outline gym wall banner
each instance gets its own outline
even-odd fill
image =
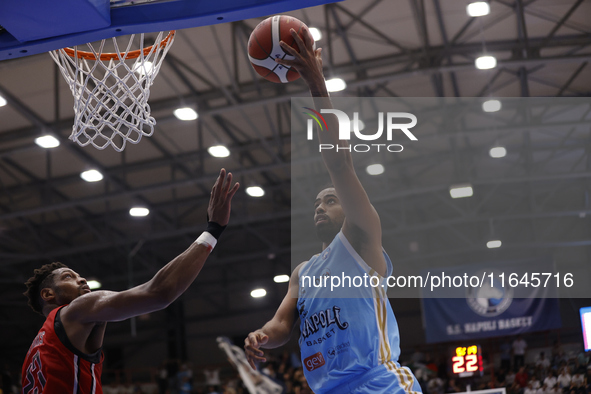
[[[484,285],[480,287],[447,286],[440,289],[441,299],[432,294],[422,299],[427,343],[466,340],[509,335],[560,328],[561,323],[558,294],[554,286],[544,285],[544,281],[556,281],[556,275],[552,261],[542,259],[517,262],[496,262],[479,266],[443,268],[437,274],[443,277],[479,276],[483,273],[498,273],[491,276],[494,280],[486,280]],[[539,278],[540,284],[536,279],[532,280],[532,267],[536,267],[537,272],[549,273]]]

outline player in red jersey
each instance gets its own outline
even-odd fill
[[[33,310],[44,315],[46,320],[28,351],[22,370],[22,394],[101,394],[102,346],[107,321],[119,321],[165,308],[181,295],[198,275],[221,233],[229,221],[232,198],[240,186],[237,182],[231,189],[232,175],[223,169],[213,187],[207,212],[209,219],[207,230],[185,251],[159,270],[150,281],[122,292],[104,291],[91,291],[83,277],[61,263],[47,264],[36,270],[34,276],[27,281],[26,295]]]

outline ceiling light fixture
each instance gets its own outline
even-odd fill
[[[309,30],[314,40],[314,41],[318,41],[322,38],[322,34],[320,30],[319,29],[314,27],[310,27]]]
[[[482,110],[489,113],[491,112],[495,112],[499,111],[502,107],[502,105],[500,101],[495,99],[491,99],[482,103]]]
[[[491,148],[489,152],[489,155],[493,158],[500,158],[505,157],[507,153],[506,148],[505,148],[501,146],[496,146],[492,148]]]
[[[38,137],[35,139],[35,143],[39,146],[47,149],[56,147],[60,145],[60,143],[58,139],[51,135],[43,135],[45,136]]]
[[[144,217],[148,215],[149,215],[149,209],[144,207],[133,207],[129,210],[129,214],[134,217]]]
[[[490,12],[490,6],[487,2],[481,1],[477,1],[479,2],[473,2],[469,4],[468,5],[466,9],[469,16],[474,17],[484,16],[489,14]]]
[[[284,283],[289,281],[290,279],[289,275],[284,274],[282,275],[276,275],[273,279],[275,283]]]
[[[497,61],[495,57],[490,55],[485,55],[478,57],[475,61],[475,65],[477,69],[484,70],[492,69],[496,67],[497,63]]]
[[[99,181],[103,179],[103,177],[102,173],[94,169],[93,169],[82,172],[81,175],[80,173],[81,178],[87,182],[95,182]]]
[[[326,85],[328,92],[337,92],[346,89],[346,83],[343,79],[339,78],[333,78],[326,81]]]
[[[471,197],[473,194],[473,190],[471,185],[469,184],[461,184],[463,185],[459,185],[451,186],[449,190],[451,197],[455,199],[456,198],[460,198]]]
[[[252,290],[250,294],[252,298],[259,298],[263,297],[267,294],[265,289],[261,288],[253,290]]]
[[[254,197],[260,197],[264,196],[265,192],[264,191],[261,187],[257,186],[251,186],[246,189],[246,192],[249,196]]]
[[[88,279],[87,284],[91,290],[93,290],[101,288],[102,286],[101,282],[100,282],[96,280],[89,280]]]
[[[214,145],[216,146],[212,146],[207,149],[209,154],[214,157],[222,158],[230,156],[230,152],[225,146],[221,145]]]
[[[499,240],[492,240],[487,242],[487,248],[491,249],[495,248],[499,248],[502,244],[503,243]]]
[[[385,170],[384,166],[381,164],[371,164],[373,165],[369,165],[366,167],[366,171],[369,175],[373,175],[373,176],[382,174]]]
[[[178,108],[174,110],[174,114],[179,120],[188,121],[194,120],[198,118],[198,115],[196,111],[191,108],[187,107],[182,107],[184,108]]]

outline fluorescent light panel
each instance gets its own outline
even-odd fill
[[[482,103],[482,108],[484,112],[495,112],[499,111],[502,107],[502,105],[500,101],[495,99],[491,99],[486,101]]]
[[[314,40],[314,41],[318,41],[322,38],[322,34],[320,30],[319,29],[314,27],[310,27],[309,30]]]
[[[251,186],[246,189],[246,193],[252,197],[260,197],[264,196],[265,192],[264,191],[261,187],[257,186]]]
[[[473,194],[473,190],[471,185],[467,184],[465,185],[458,185],[450,187],[450,194],[452,198],[460,198],[471,197]]]
[[[343,79],[339,78],[333,78],[326,81],[326,86],[328,91],[331,92],[336,92],[344,90],[347,86],[345,81]]]
[[[499,248],[502,244],[503,243],[499,240],[492,240],[487,242],[487,248],[491,249],[494,248]]]
[[[273,279],[275,283],[284,283],[289,281],[290,279],[289,275],[282,274],[284,275],[276,275]]]
[[[191,108],[187,107],[182,107],[184,108],[178,108],[174,110],[174,114],[179,120],[188,121],[194,120],[198,118],[198,115],[196,111]]]
[[[379,164],[371,164],[373,165],[368,165],[366,168],[366,172],[370,175],[379,175],[383,173],[384,173],[385,170],[383,165]]]
[[[216,145],[208,148],[208,152],[211,156],[221,158],[230,156],[230,152],[225,146],[221,145]]]
[[[487,2],[481,1],[477,2],[475,2],[468,4],[467,8],[467,12],[469,16],[474,17],[484,16],[489,14],[490,12],[490,6]]]
[[[101,282],[100,282],[96,280],[88,280],[87,283],[90,289],[93,290],[101,288],[102,286]]]
[[[39,146],[47,149],[56,147],[60,145],[60,143],[58,139],[51,135],[43,135],[45,136],[38,137],[35,139],[35,143]]]
[[[485,56],[481,56],[476,59],[475,64],[476,68],[483,70],[491,69],[496,67],[497,63],[496,59],[494,56],[486,55]]]
[[[149,209],[144,207],[132,207],[129,212],[130,215],[136,217],[144,217],[148,215],[149,213]]]
[[[492,158],[500,158],[505,157],[507,153],[506,148],[505,148],[501,146],[497,146],[490,149],[489,154]]]
[[[267,294],[265,289],[261,288],[253,290],[252,290],[250,294],[252,298],[259,298],[263,297]]]
[[[103,179],[103,174],[98,171],[94,169],[93,169],[82,172],[81,175],[80,173],[81,178],[87,182],[95,182],[99,181]]]

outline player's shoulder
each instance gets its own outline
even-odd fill
[[[306,262],[307,264],[309,260],[307,260],[302,262],[297,266],[296,267],[292,273],[292,278],[297,278],[299,275],[299,273],[303,266],[305,266]]]

